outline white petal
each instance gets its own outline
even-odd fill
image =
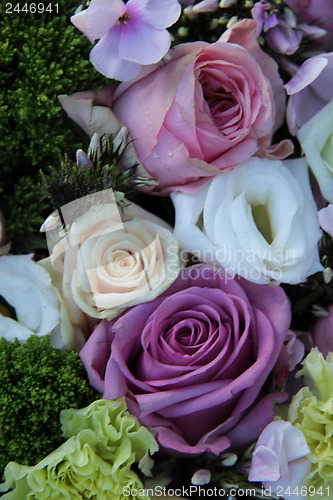
[[[106,36],[108,32],[117,21],[120,16],[127,10],[122,0],[92,0],[88,8],[71,17],[71,21],[75,27],[79,29],[92,43],[96,40]]]
[[[169,32],[165,30],[157,30],[152,26],[140,20],[134,20],[123,27],[121,35],[121,40],[119,46],[119,57],[126,61],[131,61],[140,64],[146,65],[156,63],[161,60],[168,50],[171,43],[171,36]]]
[[[178,0],[128,0],[127,7],[131,12],[131,9],[140,11],[140,13],[145,21],[155,28],[158,29],[163,29],[169,27],[177,21],[181,12],[181,8]]]
[[[127,81],[136,77],[141,72],[141,65],[134,62],[123,60],[119,54],[120,38],[120,33],[111,30],[108,35],[101,39],[93,48],[90,53],[90,60],[93,65],[99,72],[107,77],[122,81]]]

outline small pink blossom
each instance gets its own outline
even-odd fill
[[[5,244],[5,232],[4,219],[2,214],[0,211],[0,256],[6,254],[10,251],[10,243]]]
[[[318,212],[318,217],[320,225],[324,231],[325,231],[333,237],[333,204],[331,204],[326,207],[322,209]]]
[[[211,473],[209,470],[205,469],[200,469],[195,472],[191,479],[191,483],[194,485],[204,485],[209,484],[209,483],[211,479]]]
[[[316,28],[320,27],[326,31],[326,35],[319,39],[318,43],[311,48],[319,48],[322,50],[330,50],[333,40],[333,4],[332,0],[285,0],[285,2],[296,14],[299,22],[303,23]]]
[[[312,334],[314,345],[318,347],[325,357],[327,356],[329,352],[333,352],[333,305],[330,305],[328,309],[326,317],[322,317],[318,319],[313,328]]]
[[[297,339],[297,335],[293,330],[289,330],[286,337],[285,343],[286,349],[289,359],[289,371],[293,371],[296,367],[302,360],[304,358],[305,348],[303,343],[298,337]]]
[[[327,32],[320,27],[298,22],[297,18],[293,11],[284,7],[277,8],[276,5],[266,0],[262,0],[255,4],[251,11],[253,17],[257,23],[257,36],[262,33],[269,47],[276,53],[290,55],[296,52],[299,48],[300,44],[304,37],[314,40],[323,37]]]
[[[194,2],[187,3],[188,6],[184,9],[184,14],[191,19],[192,18],[196,18],[197,14],[215,12],[218,8],[219,7],[218,0],[200,0],[202,1],[198,2],[194,5],[193,6]]]
[[[161,60],[168,50],[171,43],[171,34],[165,29],[177,21],[181,11],[179,0],[129,0],[126,4],[121,0],[92,0],[88,8],[71,17],[71,22],[92,42],[99,40],[90,52],[90,61],[98,71],[109,78],[125,81],[133,79],[140,73],[142,66],[156,63]]]

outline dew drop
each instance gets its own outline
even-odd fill
[[[171,156],[169,157],[173,156],[173,151],[170,149],[168,149],[168,156]]]
[[[154,158],[158,159],[159,157],[160,156],[156,153],[153,154]]]
[[[147,116],[148,116],[150,112],[149,109],[147,109],[144,111],[144,115]]]
[[[149,125],[148,129],[149,127],[149,131],[152,131],[153,129],[153,125],[151,125],[153,124]]]

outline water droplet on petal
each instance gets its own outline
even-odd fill
[[[158,159],[159,157],[160,156],[156,153],[153,154],[154,158]]]
[[[153,125],[151,125],[153,124],[149,125],[148,129],[149,127],[149,131],[153,131]]]
[[[144,111],[144,115],[147,116],[148,116],[150,112],[149,109],[147,109]]]
[[[168,156],[173,156],[173,151],[170,149],[168,149]]]

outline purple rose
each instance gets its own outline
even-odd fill
[[[290,322],[290,307],[286,296],[280,287],[254,284],[241,278],[229,279],[210,267],[201,264],[184,270],[170,288],[155,300],[135,307],[111,322],[102,321],[92,334],[80,354],[87,370],[91,385],[103,393],[105,398],[114,399],[126,395],[129,408],[143,424],[156,430],[158,440],[162,448],[183,453],[198,453],[209,451],[218,454],[230,447],[237,451],[255,441],[263,429],[272,419],[272,403],[285,400],[285,393],[267,393],[268,378],[278,359]]]

